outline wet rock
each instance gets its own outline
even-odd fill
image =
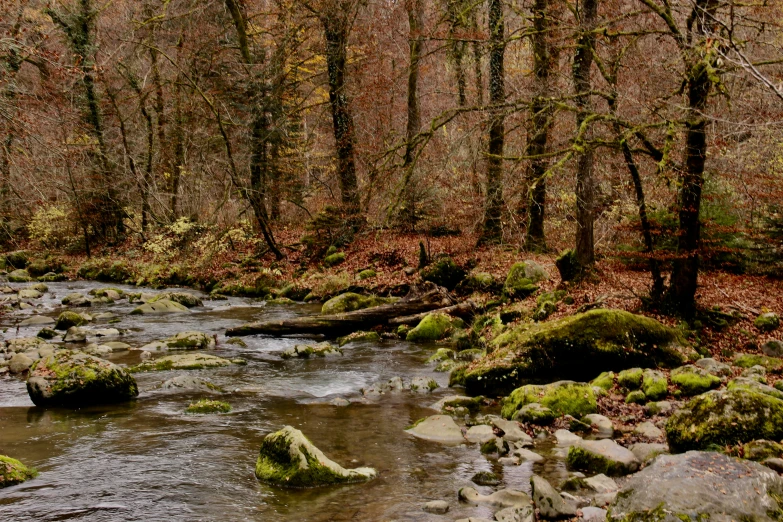
[[[453,412],[458,408],[463,408],[472,413],[478,412],[485,397],[471,397],[454,395],[450,395],[442,398],[431,406],[429,406],[433,409],[447,413]]]
[[[67,330],[63,340],[66,342],[85,342],[87,337],[88,331],[82,327],[72,326]]]
[[[469,442],[483,444],[495,438],[495,435],[492,427],[487,425],[477,425],[469,428],[464,436]]]
[[[369,331],[358,331],[350,334],[346,336],[340,337],[337,340],[339,347],[342,347],[349,343],[354,342],[377,342],[381,340],[380,336],[377,332]]]
[[[504,400],[501,415],[510,420],[524,406],[531,403],[539,403],[553,412],[557,415],[569,415],[579,418],[587,414],[596,413],[597,409],[596,398],[591,385],[584,383],[578,383],[571,381],[560,381],[545,385],[526,385],[516,389]]]
[[[426,377],[419,376],[412,379],[409,385],[410,390],[417,393],[428,393],[438,388],[439,387],[438,383],[434,380]]]
[[[194,414],[226,413],[229,413],[232,409],[230,405],[226,402],[208,399],[203,399],[191,404],[186,408],[185,413]]]
[[[570,447],[567,458],[568,469],[596,473],[601,473],[612,476],[620,476],[636,472],[639,468],[641,463],[631,451],[611,440],[605,439],[599,441],[585,440],[579,441]]]
[[[27,389],[31,399],[38,406],[54,406],[79,407],[94,404],[106,404],[129,401],[138,395],[137,385],[133,376],[121,368],[107,361],[79,352],[61,350],[39,360],[30,370],[27,382]]]
[[[161,389],[170,390],[193,392],[222,393],[222,389],[208,380],[190,375],[179,375],[167,380],[161,385]]]
[[[72,293],[68,294],[61,300],[62,304],[74,307],[90,307],[92,304],[91,300],[79,293]]]
[[[18,326],[22,327],[27,326],[39,326],[55,324],[55,320],[53,318],[45,316],[34,316],[19,322]]]
[[[486,455],[491,454],[495,454],[499,457],[503,456],[508,454],[510,450],[509,444],[501,437],[496,436],[480,445],[480,449],[481,453]]]
[[[189,308],[204,306],[201,299],[191,294],[184,292],[165,292],[160,294],[159,294],[148,301],[148,303],[152,303],[164,301],[169,301],[174,302]]]
[[[18,295],[18,299],[38,299],[42,297],[42,293],[32,288],[25,289],[19,290]]]
[[[579,518],[580,521],[585,522],[605,522],[608,514],[607,510],[597,507],[589,506],[581,509],[581,515]]]
[[[634,428],[634,433],[642,437],[650,439],[656,439],[663,438],[664,434],[662,430],[649,421],[641,423]]]
[[[475,505],[486,506],[499,509],[504,508],[522,508],[530,506],[531,497],[524,492],[507,489],[501,489],[489,495],[482,495],[475,489],[471,487],[466,487],[459,490],[458,497],[461,501]]]
[[[537,475],[533,475],[530,480],[532,491],[533,500],[541,518],[554,520],[574,517],[576,514],[576,507],[573,503],[568,502],[552,487],[550,483],[543,478]]]
[[[376,470],[368,468],[345,469],[328,458],[304,436],[302,432],[290,426],[286,426],[281,430],[266,436],[261,445],[255,471],[256,477],[261,481],[278,487],[295,488],[307,488],[369,481],[377,476]]]
[[[176,370],[192,370],[227,366],[231,364],[245,364],[245,362],[239,359],[230,360],[206,354],[198,353],[189,353],[172,355],[153,360],[147,360],[132,368],[131,371],[138,372]]]
[[[22,373],[29,370],[32,365],[34,361],[33,359],[24,353],[17,353],[10,359],[9,370],[11,373],[16,374]]]
[[[416,437],[431,441],[449,444],[455,444],[464,443],[465,439],[459,427],[450,416],[444,415],[436,415],[422,419],[405,431]]]
[[[38,337],[42,339],[49,340],[55,338],[58,334],[54,329],[50,328],[43,328],[38,332],[37,337]]]
[[[71,327],[76,326],[82,326],[88,322],[87,318],[83,315],[72,311],[65,311],[60,314],[57,319],[55,325],[55,330],[67,330]]]
[[[17,460],[0,454],[0,489],[19,484],[36,477],[38,473],[35,469],[29,468]]]
[[[500,479],[495,473],[487,471],[481,471],[474,474],[471,480],[475,484],[483,486],[495,486],[501,483]]]
[[[669,448],[667,444],[655,443],[636,443],[629,447],[630,451],[636,456],[639,461],[645,464],[657,456],[663,454],[669,454]]]
[[[124,291],[117,288],[108,287],[106,288],[98,288],[90,290],[88,293],[93,296],[98,297],[106,297],[111,301],[115,301],[121,299],[124,295]]]
[[[783,507],[779,502],[783,495],[783,478],[773,471],[758,464],[729,457],[718,453],[690,451],[684,454],[660,456],[650,465],[629,480],[620,492],[611,508],[612,520],[645,520],[676,521],[685,519],[722,521],[735,520],[754,520],[758,522],[777,520],[772,514],[780,512]]]
[[[131,311],[131,315],[152,315],[176,313],[188,313],[190,312],[188,308],[181,304],[176,302],[164,299],[159,301],[145,303]]]
[[[612,438],[614,432],[614,428],[611,420],[603,415],[597,414],[589,414],[583,417],[582,421],[589,423],[593,430],[593,434],[597,439]]]
[[[492,425],[504,432],[503,438],[509,442],[528,444],[532,443],[532,438],[521,429],[518,422],[506,420],[496,416],[492,416],[490,417]]]
[[[370,387],[361,391],[365,397],[378,397],[387,393],[400,392],[405,388],[402,379],[398,376],[394,376],[386,382],[375,383]]]
[[[321,342],[323,343],[311,344],[300,344],[288,349],[281,353],[281,357],[285,359],[297,358],[326,357],[341,356],[343,351],[327,342]]]
[[[330,400],[329,404],[333,406],[342,407],[350,406],[351,402],[345,398],[337,397]]]
[[[96,337],[109,337],[121,335],[121,333],[118,329],[114,328],[106,328],[102,329],[96,329],[89,332],[92,335]]]
[[[495,513],[494,518],[496,522],[535,522],[535,514],[532,506],[523,506],[525,507],[511,508],[505,508]]]
[[[428,502],[423,506],[423,510],[428,513],[435,514],[446,514],[449,510],[449,506],[448,502],[440,500],[437,500]]]
[[[731,376],[732,374],[731,366],[720,362],[712,358],[703,358],[694,362],[694,365],[703,369],[709,373],[720,377]]]

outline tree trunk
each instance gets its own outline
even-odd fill
[[[489,0],[488,10],[489,14],[489,90],[490,97],[487,172],[487,182],[485,212],[482,234],[479,243],[501,242],[502,238],[502,218],[503,196],[502,188],[503,168],[504,132],[504,110],[502,105],[505,101],[504,74],[504,62],[505,42],[503,8],[501,0]]]
[[[347,14],[340,12],[332,12],[321,17],[321,21],[324,28],[326,43],[326,55],[330,104],[333,122],[333,129],[337,150],[338,176],[340,185],[342,204],[347,215],[355,219],[360,214],[360,204],[355,163],[355,140],[353,119],[350,112],[345,83],[346,51],[348,32],[348,25]]]
[[[415,192],[411,184],[416,147],[414,140],[421,127],[420,105],[418,93],[419,65],[422,46],[422,0],[406,0],[406,7],[409,23],[409,57],[410,61],[408,74],[407,97],[406,145],[402,169],[404,178],[402,192],[403,196],[405,228],[414,229],[416,224],[415,207]]]
[[[595,191],[593,170],[594,152],[590,145],[585,145],[577,157],[576,180],[576,260],[582,271],[589,270],[595,263],[594,244],[594,207]],[[578,134],[592,108],[590,96],[591,87],[590,71],[592,66],[595,41],[594,29],[597,19],[598,0],[581,0],[581,8],[578,13],[580,34],[574,59],[573,74],[577,105],[579,109],[576,118],[576,129]],[[589,129],[582,134],[586,139],[590,139],[591,133]]]
[[[534,60],[535,94],[531,104],[531,124],[528,133],[527,155],[531,157],[527,179],[529,190],[526,209],[528,220],[525,242],[525,249],[533,251],[546,251],[544,224],[546,201],[546,182],[547,160],[541,156],[545,154],[547,149],[550,109],[547,99],[549,95],[549,76],[552,65],[548,40],[548,0],[535,0],[533,10],[533,22],[534,32],[531,38]]]

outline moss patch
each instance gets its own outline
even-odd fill
[[[81,326],[87,323],[87,319],[80,314],[70,311],[63,311],[58,317],[55,324],[55,330],[66,330],[73,326]]]
[[[358,342],[362,341],[367,342],[377,342],[381,340],[380,336],[377,332],[367,331],[358,331],[350,334],[346,336],[340,337],[337,340],[339,347],[342,347],[349,343],[354,342]]]
[[[464,324],[461,320],[454,319],[447,314],[439,313],[432,313],[425,316],[416,327],[409,331],[405,340],[412,342],[418,342],[435,341],[444,339],[455,325]]]
[[[678,368],[671,372],[671,380],[673,384],[677,385],[684,395],[689,396],[700,394],[720,386],[720,378],[709,373],[701,368],[694,366],[685,366]]]
[[[761,355],[749,354],[743,354],[736,356],[733,362],[735,366],[743,368],[750,368],[757,365],[763,366],[768,371],[775,373],[779,373],[783,372],[783,359]]]
[[[614,386],[616,374],[613,372],[603,372],[590,383],[593,386],[598,387],[604,390],[609,390]]]
[[[640,368],[633,368],[631,369],[620,371],[617,377],[617,382],[620,387],[630,390],[635,390],[641,388],[643,377],[643,370]]]
[[[222,401],[206,399],[203,399],[191,404],[186,408],[185,413],[192,414],[228,413],[233,408],[227,403]]]
[[[366,296],[350,292],[346,292],[335,297],[327,301],[322,307],[321,314],[336,314],[374,307],[395,302],[399,298],[386,298],[375,296]]]
[[[504,418],[511,419],[524,406],[531,403],[538,403],[549,409],[557,415],[571,415],[575,417],[581,417],[588,414],[597,412],[597,405],[594,392],[589,384],[566,381],[561,381],[547,385],[526,385],[515,390],[504,400],[501,414]]]
[[[39,473],[33,468],[29,468],[17,460],[0,454],[0,488],[16,485],[36,477]]]
[[[668,395],[668,382],[664,373],[654,370],[648,370],[650,369],[644,371],[643,375],[642,390],[647,398],[648,400],[657,401],[664,398]]]

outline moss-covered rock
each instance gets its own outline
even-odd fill
[[[630,390],[634,390],[638,389],[642,386],[643,374],[643,370],[640,368],[633,368],[619,372],[617,378],[617,382],[620,387]]]
[[[129,401],[138,395],[137,383],[131,374],[110,362],[79,352],[61,350],[42,358],[33,365],[28,375],[27,388],[31,400],[38,406],[52,406],[79,407],[94,404],[106,404]]]
[[[377,276],[377,272],[375,270],[371,269],[366,269],[361,271],[357,274],[357,278],[361,281],[373,278]]]
[[[593,386],[600,388],[604,390],[609,390],[614,386],[615,382],[616,374],[613,372],[603,372],[589,383]]]
[[[769,458],[780,458],[783,454],[783,445],[777,442],[766,440],[757,440],[746,443],[742,447],[742,455],[745,459],[757,461],[763,461]]]
[[[157,301],[144,303],[130,312],[131,315],[155,315],[175,313],[188,313],[189,309],[180,303],[165,299]]]
[[[413,342],[437,341],[446,338],[454,327],[464,326],[464,323],[460,320],[443,313],[430,313],[424,317],[416,327],[410,330],[406,336],[406,340]]]
[[[591,385],[584,383],[578,383],[570,381],[561,381],[546,385],[527,385],[514,390],[503,402],[501,415],[507,419],[511,419],[525,404],[538,403],[551,410],[557,415],[570,415],[578,418],[588,414],[597,412],[596,398]]]
[[[375,478],[378,472],[371,468],[345,469],[329,459],[304,436],[302,432],[290,426],[286,426],[280,431],[267,435],[262,442],[255,470],[256,477],[261,481],[278,487],[297,488],[307,488],[341,484],[362,482]]]
[[[559,416],[554,411],[536,402],[523,405],[514,415],[514,419],[523,422],[543,426],[551,424]]]
[[[299,344],[282,352],[281,357],[285,359],[298,358],[303,358],[305,359],[319,357],[323,358],[325,357],[338,356],[342,355],[342,351],[328,342],[321,342],[323,343],[311,344]]]
[[[57,318],[54,329],[59,330],[67,330],[71,327],[76,326],[82,326],[88,322],[85,317],[78,313],[70,311],[64,311]]]
[[[7,277],[9,282],[16,283],[23,283],[32,281],[33,279],[27,271],[23,269],[17,269],[9,273]]]
[[[64,281],[68,278],[63,274],[59,274],[54,272],[49,272],[37,278],[41,282],[59,282]]]
[[[648,401],[644,392],[640,390],[633,390],[628,393],[624,401],[628,404],[643,404]]]
[[[662,399],[668,395],[668,384],[667,379],[664,373],[656,370],[646,369],[643,374],[642,390],[647,399],[647,400],[656,401]]]
[[[437,352],[430,357],[427,362],[431,363],[434,362],[441,362],[447,360],[454,359],[455,352],[453,350],[445,348],[439,348]]]
[[[692,398],[685,406],[670,417],[665,428],[668,443],[674,452],[730,446],[760,439],[779,440],[783,439],[783,400],[761,392],[744,389],[730,389],[728,390],[714,390]]]
[[[344,252],[335,252],[335,253],[328,255],[324,258],[324,264],[328,267],[336,266],[345,262],[346,256]]]
[[[487,356],[471,364],[465,373],[465,384],[469,393],[492,396],[503,395],[522,384],[563,379],[582,380],[591,378],[606,370],[615,371],[636,367],[676,367],[688,360],[695,359],[699,356],[686,342],[679,331],[665,326],[654,319],[618,310],[605,310],[601,309],[534,325],[524,324],[501,334],[492,341]]]
[[[191,404],[186,408],[185,413],[194,414],[227,413],[231,411],[232,407],[226,402],[208,399],[203,399]]]
[[[735,357],[733,362],[735,366],[743,368],[750,368],[758,365],[762,366],[770,372],[779,373],[783,371],[783,359],[775,357],[771,357],[763,355],[749,354],[740,354]]]
[[[421,276],[424,281],[430,281],[449,290],[454,290],[459,283],[466,277],[466,272],[460,267],[449,257],[442,257],[421,270]]]
[[[237,359],[230,360],[211,355],[200,353],[188,353],[167,356],[153,360],[145,361],[134,367],[130,368],[131,372],[167,371],[170,370],[197,370],[207,368],[220,367],[227,366],[231,364],[245,364],[245,360]]]
[[[373,296],[366,296],[351,292],[347,292],[334,297],[323,304],[321,313],[325,315],[342,313],[374,307],[395,302],[399,299],[394,297],[388,298]]]
[[[0,455],[0,489],[22,483],[36,477],[39,473],[33,468],[29,468],[19,461],[4,455]]]
[[[180,332],[162,341],[166,346],[168,350],[188,350],[211,349],[215,347],[216,341],[214,336],[198,331],[187,331],[185,332]]]
[[[632,452],[609,439],[599,441],[589,440],[581,440],[569,448],[566,464],[569,470],[585,471],[594,474],[603,474],[609,476],[620,476],[630,474],[638,470],[641,464]]]
[[[507,276],[503,289],[503,294],[507,297],[513,299],[523,299],[536,292],[538,289],[537,283],[548,280],[549,276],[541,266],[532,261],[517,262],[511,267]]]
[[[764,383],[761,383],[755,380],[742,377],[740,377],[731,381],[727,385],[727,389],[731,390],[736,389],[742,389],[766,394],[777,398],[783,400],[783,391],[777,389],[777,388],[768,386]]]
[[[172,301],[180,304],[188,308],[203,306],[202,300],[196,296],[185,292],[164,292],[157,295],[148,301],[149,303],[159,302],[165,300]]]
[[[700,394],[720,386],[720,378],[707,372],[707,371],[694,365],[688,365],[676,369],[671,372],[671,379],[672,383],[678,386],[683,395],[690,396]]]
[[[352,342],[377,342],[381,340],[380,336],[377,332],[371,331],[357,331],[345,336],[337,338],[338,347],[342,347]]]
[[[502,286],[495,278],[492,274],[484,272],[479,272],[473,271],[468,274],[457,286],[454,291],[462,295],[467,295],[474,292],[481,292],[494,293],[500,290]]]
[[[766,332],[770,332],[776,330],[780,325],[780,319],[778,315],[771,312],[767,312],[759,315],[754,321],[754,326],[760,330]]]

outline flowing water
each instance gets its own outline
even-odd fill
[[[306,305],[268,305],[259,300],[232,298],[225,301],[207,301],[192,313],[163,316],[127,315],[133,307],[125,300],[89,309],[90,313],[114,312],[121,321],[107,326],[128,330],[118,339],[136,348],[182,331],[197,330],[217,335],[218,347],[209,353],[228,358],[243,357],[249,364],[192,372],[222,387],[234,411],[223,415],[187,415],[182,412],[199,394],[157,389],[162,382],[182,372],[169,371],[135,374],[141,394],[132,403],[75,410],[37,408],[30,401],[22,378],[0,375],[0,451],[40,470],[39,478],[0,491],[0,521],[121,520],[386,521],[454,520],[470,516],[492,518],[492,510],[458,503],[457,490],[468,485],[488,494],[495,488],[477,486],[469,480],[477,471],[496,471],[503,479],[501,486],[528,491],[531,473],[563,478],[563,460],[551,457],[542,464],[503,467],[481,455],[477,445],[446,446],[413,438],[403,430],[419,418],[437,413],[428,406],[454,391],[446,389],[448,374],[434,373],[426,361],[434,349],[399,341],[347,344],[343,357],[307,360],[282,360],[278,353],[302,340],[256,336],[244,338],[248,347],[226,344],[225,329],[249,321],[318,313],[318,307]],[[330,458],[346,467],[370,466],[379,470],[379,478],[364,484],[306,490],[282,490],[259,483],[253,473],[259,445],[264,435],[286,425],[297,427]],[[60,298],[70,292],[86,293],[102,283],[53,283],[36,310],[10,313],[0,318],[6,339],[35,335],[40,327],[18,328],[14,325],[34,312],[55,317],[61,311]],[[442,387],[432,393],[391,393],[376,401],[362,401],[361,389],[394,376],[434,378]],[[452,508],[446,516],[428,515],[421,507],[428,500],[448,500]],[[116,364],[138,364],[139,350],[111,356]],[[336,396],[353,400],[351,406],[333,406],[327,403]]]

